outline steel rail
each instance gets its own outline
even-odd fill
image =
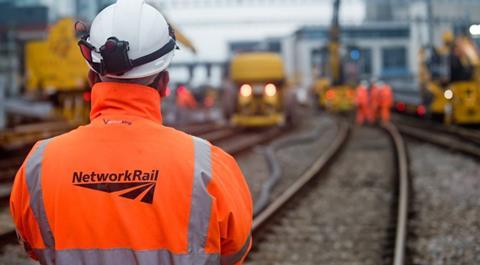
[[[227,126],[221,124],[209,122],[210,123],[200,124],[195,124],[180,126],[178,126],[166,125],[175,128],[178,130],[183,131],[189,134],[196,135],[211,133],[215,131],[221,130],[226,128]]]
[[[401,133],[410,137],[430,143],[448,149],[457,151],[475,158],[480,158],[480,147],[477,147],[474,143],[457,140],[447,135],[440,135],[427,129],[420,128],[411,126],[397,124],[398,129]]]
[[[221,128],[217,130],[198,135],[197,136],[205,139],[211,142],[216,142],[233,137],[238,134],[242,132],[238,130],[233,128],[227,127],[224,128]]]
[[[429,120],[421,120],[414,118],[406,116],[394,115],[394,121],[396,125],[403,125],[407,126],[420,128],[424,130],[434,131],[436,133],[448,135],[448,136],[457,138],[460,140],[471,143],[475,145],[480,146],[480,130],[467,128],[456,125],[448,125],[442,124]]]
[[[224,138],[217,141],[212,142],[222,148],[223,150],[232,155],[237,155],[245,151],[250,150],[255,147],[263,143],[271,141],[284,133],[288,131],[288,129],[277,128],[273,128],[263,132],[251,133],[241,133],[230,135],[227,139]]]
[[[294,183],[278,197],[273,201],[253,219],[252,230],[254,237],[267,223],[277,213],[311,181],[323,171],[327,168],[329,164],[333,162],[335,155],[338,154],[349,138],[350,127],[346,122],[341,122],[339,125],[337,134],[331,145],[327,149],[324,154],[317,159],[297,180],[295,183]]]
[[[405,265],[405,259],[407,231],[409,188],[408,163],[408,157],[405,143],[398,129],[393,124],[389,123],[382,126],[390,135],[394,144],[397,161],[398,180],[399,192],[398,209],[397,216],[394,254],[393,265]]]
[[[305,135],[301,135],[297,137],[292,137],[285,139],[281,140],[270,145],[261,150],[268,164],[269,168],[269,176],[267,180],[263,183],[259,194],[257,198],[254,203],[254,210],[253,212],[254,216],[258,215],[261,211],[267,207],[270,202],[272,190],[277,184],[281,178],[282,171],[280,162],[277,158],[276,153],[281,149],[297,145],[300,145],[313,142],[321,137],[322,132],[318,126],[314,131],[309,133]],[[336,126],[338,127],[338,123]]]

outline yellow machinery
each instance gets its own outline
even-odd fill
[[[70,18],[66,18],[60,20],[52,27],[46,40],[31,41],[25,45],[25,68],[26,77],[25,84],[27,92],[43,99],[47,99],[53,102],[55,108],[56,116],[77,123],[87,122],[90,109],[90,90],[87,77],[88,67],[81,54],[77,44],[78,40],[74,30],[74,20]],[[195,53],[195,49],[191,42],[180,32],[176,30],[177,40]]]
[[[327,47],[328,57],[327,64],[325,68],[326,75],[316,80],[313,85],[313,91],[317,96],[319,106],[328,110],[336,112],[344,112],[352,110],[354,106],[355,95],[353,87],[345,83],[343,76],[342,58],[340,52],[340,29],[339,20],[340,0],[335,0],[334,5],[334,13],[330,33],[329,42]]]
[[[444,46],[432,50],[432,54],[429,60],[425,60],[424,51],[421,51],[420,56],[421,61],[420,84],[422,89],[423,101],[431,115],[443,116],[446,123],[465,124],[476,124],[480,123],[480,57],[479,50],[471,39],[465,36],[460,36],[455,38],[452,34],[446,33],[443,38],[444,42]]]
[[[282,125],[286,123],[287,118],[284,101],[287,86],[286,84],[283,60],[278,54],[267,52],[253,52],[236,55],[231,61],[230,68],[230,78],[233,83],[233,87],[234,94],[232,98],[236,107],[231,115],[227,115],[231,118],[231,123],[236,126],[247,127],[260,127],[267,126]]]
[[[85,97],[84,93],[88,91],[88,86],[87,75],[88,67],[78,49],[76,36],[74,30],[74,20],[66,18],[57,22],[51,29],[47,40],[32,41],[25,45],[25,66],[26,80],[25,84],[27,92],[38,96],[47,97],[54,102],[58,114],[70,121],[83,122],[88,115],[88,108],[84,101]]]

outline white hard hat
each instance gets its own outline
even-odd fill
[[[119,0],[114,4],[110,5],[97,15],[92,24],[89,35],[83,36],[79,43],[81,50],[91,69],[103,76],[120,79],[134,79],[152,76],[166,69],[173,59],[176,43],[174,33],[161,13],[143,0]]]

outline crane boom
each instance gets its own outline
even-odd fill
[[[328,54],[329,64],[329,68],[332,84],[337,85],[342,82],[341,73],[342,69],[341,65],[340,44],[340,28],[339,17],[341,0],[334,0],[333,5],[333,11],[332,22],[330,30],[328,49],[329,55]]]
[[[330,33],[330,41],[339,41],[339,30],[340,32],[339,17],[340,5],[341,1],[339,0],[334,0],[333,7],[333,13],[331,26]]]

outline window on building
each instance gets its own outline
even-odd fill
[[[372,72],[372,54],[371,49],[365,48],[359,48],[358,50],[358,54],[359,54],[357,62],[359,74],[364,75],[370,75]],[[350,53],[350,57],[351,57],[356,54],[354,52],[352,55],[352,50]]]
[[[361,79],[371,76],[372,70],[372,53],[370,48],[365,48],[354,46],[348,46],[346,56],[344,59],[345,62],[344,67],[344,76],[348,82],[356,83]]]
[[[404,47],[393,47],[391,48],[384,48],[382,51],[382,75],[404,75],[408,73],[407,58],[407,49]]]
[[[311,51],[311,65],[314,77],[315,78],[321,77],[322,76],[326,76],[328,73],[328,60],[327,51],[324,47],[323,49],[315,49]]]

